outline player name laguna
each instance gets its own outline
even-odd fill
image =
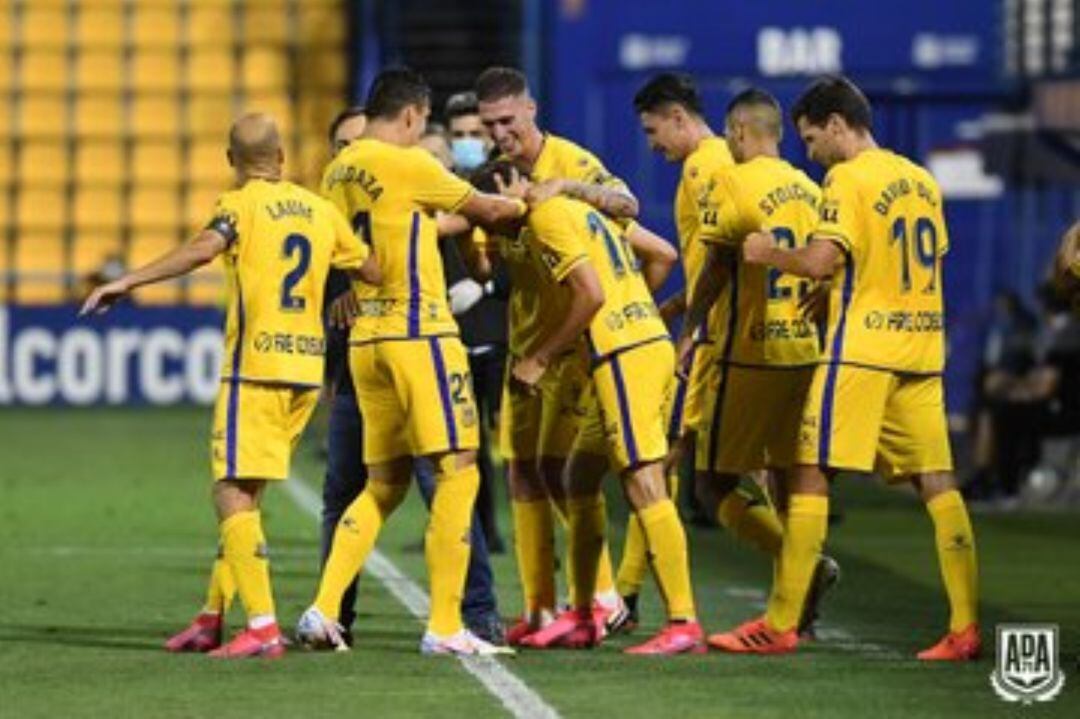
[[[796,339],[803,339],[816,336],[815,329],[808,321],[800,319],[775,319],[750,325],[749,334],[752,341],[762,341]]]
[[[937,196],[934,190],[918,180],[913,181],[906,178],[902,178],[892,182],[883,189],[878,199],[874,203],[873,208],[880,216],[887,216],[893,202],[903,197],[910,195],[915,192],[918,198],[924,201],[929,205],[936,208],[938,204]]]
[[[271,219],[276,221],[286,219],[292,217],[301,217],[311,222],[313,210],[310,206],[298,200],[292,199],[286,199],[267,204],[266,209]]]
[[[659,310],[653,302],[638,302],[627,303],[620,309],[609,312],[605,318],[606,326],[612,329],[620,329],[634,323],[652,318],[659,318]]]
[[[804,203],[814,210],[818,210],[818,198],[812,190],[799,183],[790,183],[792,184],[777,187],[768,192],[759,202],[758,207],[766,216],[770,216],[788,202],[799,201]]]
[[[310,356],[322,356],[325,352],[325,340],[321,337],[301,334],[261,332],[254,339],[253,344],[256,351],[262,353],[271,353]]]
[[[896,310],[887,312],[877,311],[871,311],[864,316],[863,324],[866,329],[878,331],[919,333],[928,332],[940,332],[944,330],[944,313],[940,311],[921,311]]]

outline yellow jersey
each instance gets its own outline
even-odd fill
[[[541,182],[553,179],[569,179],[607,187],[626,189],[626,184],[620,179],[611,174],[595,155],[571,141],[552,134],[545,133],[541,150],[530,173],[531,180]]]
[[[688,304],[705,261],[706,247],[701,241],[702,230],[701,217],[709,202],[712,186],[712,178],[720,169],[735,164],[724,137],[711,137],[702,141],[694,151],[684,160],[680,181],[676,191],[674,211],[680,251],[685,280],[686,296]],[[699,330],[695,339],[700,342],[711,342],[723,331],[715,310],[710,312],[709,319]]]
[[[322,314],[324,289],[329,268],[358,269],[370,254],[369,249],[361,244],[339,211],[319,196],[290,182],[251,179],[240,188],[221,194],[208,227],[223,236],[228,244],[223,256],[226,280],[226,309],[225,352],[221,377],[228,379],[318,387],[322,384],[325,344]]]
[[[527,223],[515,237],[495,236],[498,252],[508,271],[511,287],[508,312],[509,331],[508,344],[511,355],[522,357],[534,350],[539,340],[551,332],[562,320],[569,305],[570,292],[560,284],[575,267],[588,260],[585,238],[577,233],[570,222],[563,203],[556,198],[537,205],[526,217]]]
[[[700,217],[702,243],[726,244],[732,246],[730,276],[725,297],[717,302],[713,315],[721,332],[720,359],[725,364],[753,366],[795,366],[816,364],[819,356],[817,328],[799,316],[798,302],[809,288],[809,282],[766,267],[742,263],[739,247],[749,233],[765,228],[770,229],[781,244],[790,248],[804,247],[816,225],[821,203],[821,192],[815,183],[803,173],[779,158],[760,156],[747,162],[720,169],[712,178],[709,198]]]
[[[415,338],[458,334],[458,328],[448,306],[443,265],[438,247],[435,211],[455,212],[473,195],[473,186],[448,171],[423,148],[398,146],[369,138],[361,138],[343,149],[324,170],[321,193],[343,211],[362,240],[371,246],[382,270],[383,282],[379,287],[355,286],[360,302],[360,312],[349,338],[352,343],[381,339]]]
[[[820,219],[813,237],[834,241],[842,250],[845,261],[833,280],[828,334],[825,345],[826,358],[831,362],[855,364],[909,373],[937,374],[944,368],[944,320],[942,282],[942,260],[949,247],[940,189],[929,172],[907,159],[886,150],[871,149],[833,167],[825,178]]]
[[[551,248],[560,247],[584,246],[589,261],[597,273],[604,296],[604,303],[593,319],[586,333],[586,339],[593,363],[603,361],[618,351],[668,337],[668,333],[641,273],[640,266],[619,225],[584,202],[564,197],[554,197],[531,211],[541,210],[543,219],[534,229],[544,234],[543,247],[540,251],[541,260],[554,271],[564,266],[571,259],[554,253]]]

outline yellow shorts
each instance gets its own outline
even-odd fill
[[[793,465],[803,405],[814,374],[815,367],[767,368],[727,366],[721,374],[717,391],[706,395],[704,409],[709,421],[702,424],[698,433],[695,468],[700,471],[713,471],[728,474],[739,474],[766,468],[784,468]]]
[[[683,403],[680,433],[700,430],[707,420],[707,414],[704,410],[708,395],[715,393],[710,390],[718,385],[720,372],[716,344],[711,342],[703,342],[695,346]]]
[[[211,462],[214,479],[235,479],[284,480],[288,478],[291,454],[318,401],[319,390],[315,388],[227,380],[222,383],[215,402],[211,438]]]
[[[406,456],[422,456],[452,451],[477,449],[479,442],[478,416],[466,352],[458,337],[449,336],[377,341],[351,346],[349,356],[350,368],[364,424],[364,459],[367,464],[378,463]]]
[[[888,480],[913,474],[940,471],[951,471],[953,465],[946,423],[942,378],[938,376],[909,375],[842,364],[822,364],[816,368],[802,418],[796,456],[797,463],[858,471],[875,471]]]
[[[500,418],[500,448],[505,459],[531,459],[539,457],[568,457],[586,409],[585,399],[591,382],[587,370],[587,359],[580,353],[575,352],[561,356],[551,363],[542,377],[536,393],[529,394],[511,389],[510,381],[504,381]],[[513,362],[512,358],[506,365],[507,378]]]
[[[593,390],[573,451],[601,455],[608,455],[618,471],[663,459],[668,453],[667,428],[675,390],[675,358],[673,345],[668,340],[660,340],[615,353],[593,370]]]

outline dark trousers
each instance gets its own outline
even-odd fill
[[[363,426],[355,395],[338,393],[335,397],[331,409],[328,432],[328,460],[323,492],[321,547],[321,564],[325,564],[330,551],[335,529],[342,515],[366,485],[367,473],[362,458]],[[471,553],[462,606],[463,616],[466,622],[477,621],[486,615],[498,611],[488,552],[481,525],[474,513],[470,535]],[[425,503],[429,508],[434,493],[435,481],[433,469],[427,461],[417,461],[413,469]],[[356,580],[354,580],[343,595],[339,618],[340,623],[348,629],[355,619]]]
[[[497,527],[494,489],[497,481],[490,451],[491,433],[500,404],[506,357],[503,347],[493,347],[490,351],[468,355],[479,419],[480,440],[477,459],[480,481],[476,502],[476,511],[489,546],[502,547],[502,541]]]

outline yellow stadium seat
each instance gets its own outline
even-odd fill
[[[98,49],[79,53],[75,66],[76,85],[80,92],[108,92],[117,93],[121,91],[124,83],[123,56],[119,49]]]
[[[224,187],[228,185],[233,175],[233,170],[229,167],[225,153],[226,147],[224,140],[212,139],[210,140],[197,140],[192,143],[189,158],[189,177],[192,182],[198,184]]]
[[[122,197],[120,191],[115,188],[103,188],[95,186],[79,187],[76,193],[74,223],[78,232],[89,230],[112,230],[121,227],[123,219]]]
[[[189,31],[188,35],[191,45],[197,47],[208,46],[217,48],[228,47],[236,33],[234,26],[234,16],[230,3],[216,2],[208,3],[193,3],[189,13]]]
[[[67,127],[67,111],[64,97],[60,95],[29,95],[21,97],[17,104],[17,111],[21,135],[25,138],[58,138],[65,134]]]
[[[123,134],[124,124],[122,98],[118,95],[88,93],[79,96],[75,104],[75,135],[79,138],[119,138]]]
[[[62,92],[68,88],[69,78],[67,59],[62,51],[50,49],[42,50],[35,48],[24,53],[20,70],[19,86],[25,92]]]
[[[85,233],[76,233],[73,238],[72,259],[72,272],[76,279],[80,282],[100,269],[107,259],[115,255],[122,255],[122,235],[118,232],[87,232]]]
[[[190,235],[204,227],[212,218],[218,197],[229,188],[225,186],[197,186],[192,188],[188,195],[185,228],[185,234]]]
[[[339,3],[321,5],[307,6],[299,15],[299,25],[297,31],[301,44],[305,46],[316,46],[326,48],[340,48],[344,46],[347,35],[348,19],[345,10]]]
[[[224,146],[234,115],[231,97],[224,95],[215,94],[193,96],[188,104],[187,113],[188,129],[192,136],[198,138],[211,137],[216,139]]]
[[[214,306],[219,306],[223,304],[225,297],[225,281],[222,260],[219,258],[192,273],[189,279],[187,299],[190,304]]]
[[[15,219],[18,233],[38,231],[60,232],[65,223],[67,202],[64,188],[60,186],[51,187],[23,187],[18,193],[15,210]]]
[[[136,185],[175,185],[181,181],[183,168],[181,162],[180,145],[174,140],[144,140],[135,144],[133,158],[133,175]]]
[[[194,48],[189,56],[188,75],[189,86],[192,92],[232,92],[234,85],[234,64],[231,50],[226,46],[217,45],[208,47]]]
[[[131,194],[130,216],[132,225],[136,232],[150,231],[171,232],[175,233],[180,218],[180,197],[174,188],[136,187]]]
[[[66,268],[66,254],[63,234],[59,232],[28,232],[19,234],[16,238],[13,269],[17,276],[15,302],[30,304],[55,304],[65,301],[67,293],[65,286]]]
[[[6,48],[0,46],[0,93],[7,95],[13,87],[14,79],[12,73],[11,52]]]
[[[291,125],[292,104],[287,93],[283,90],[275,92],[252,92],[247,94],[241,114],[249,112],[259,112],[266,113],[272,116],[278,125],[279,132],[286,133]]]
[[[127,260],[130,267],[139,267],[157,258],[178,245],[177,235],[171,230],[138,232],[133,234]],[[135,292],[134,298],[137,303],[150,304],[170,304],[180,301],[180,281],[174,280],[141,288]]]
[[[133,27],[134,45],[139,48],[165,49],[174,48],[180,42],[180,15],[178,11],[179,3],[168,3],[158,6],[147,3],[139,3],[135,9]]]
[[[146,50],[134,53],[132,71],[133,87],[136,93],[174,93],[178,87],[179,79],[179,63],[176,54],[168,51],[152,50]]]
[[[258,47],[247,50],[243,55],[242,74],[244,89],[250,92],[283,91],[286,89],[289,75],[288,57],[284,47]]]
[[[23,143],[19,155],[18,181],[24,186],[55,186],[63,184],[68,178],[68,163],[66,143],[59,141],[38,141]]]
[[[139,95],[134,98],[132,106],[131,121],[131,128],[134,136],[141,139],[148,138],[168,139],[177,143],[181,127],[180,106],[176,99],[168,96]]]
[[[289,40],[290,16],[284,4],[279,2],[248,2],[244,10],[244,31],[245,43],[248,47],[259,46],[284,46]]]
[[[333,50],[309,49],[300,55],[300,76],[308,79],[302,90],[314,89],[335,91],[339,93],[343,92],[347,81],[348,61],[346,53],[341,50]]]
[[[122,143],[117,140],[99,140],[97,141],[84,141],[77,144],[75,162],[75,180],[80,185],[117,186],[126,178]]]
[[[49,3],[25,3],[21,31],[21,39],[24,47],[62,49],[67,45],[68,9],[62,5]],[[5,25],[10,19],[10,15],[5,20]]]
[[[123,8],[119,3],[113,4],[84,3],[77,15],[77,42],[79,47],[83,49],[92,48],[121,48],[125,40],[125,21]]]

